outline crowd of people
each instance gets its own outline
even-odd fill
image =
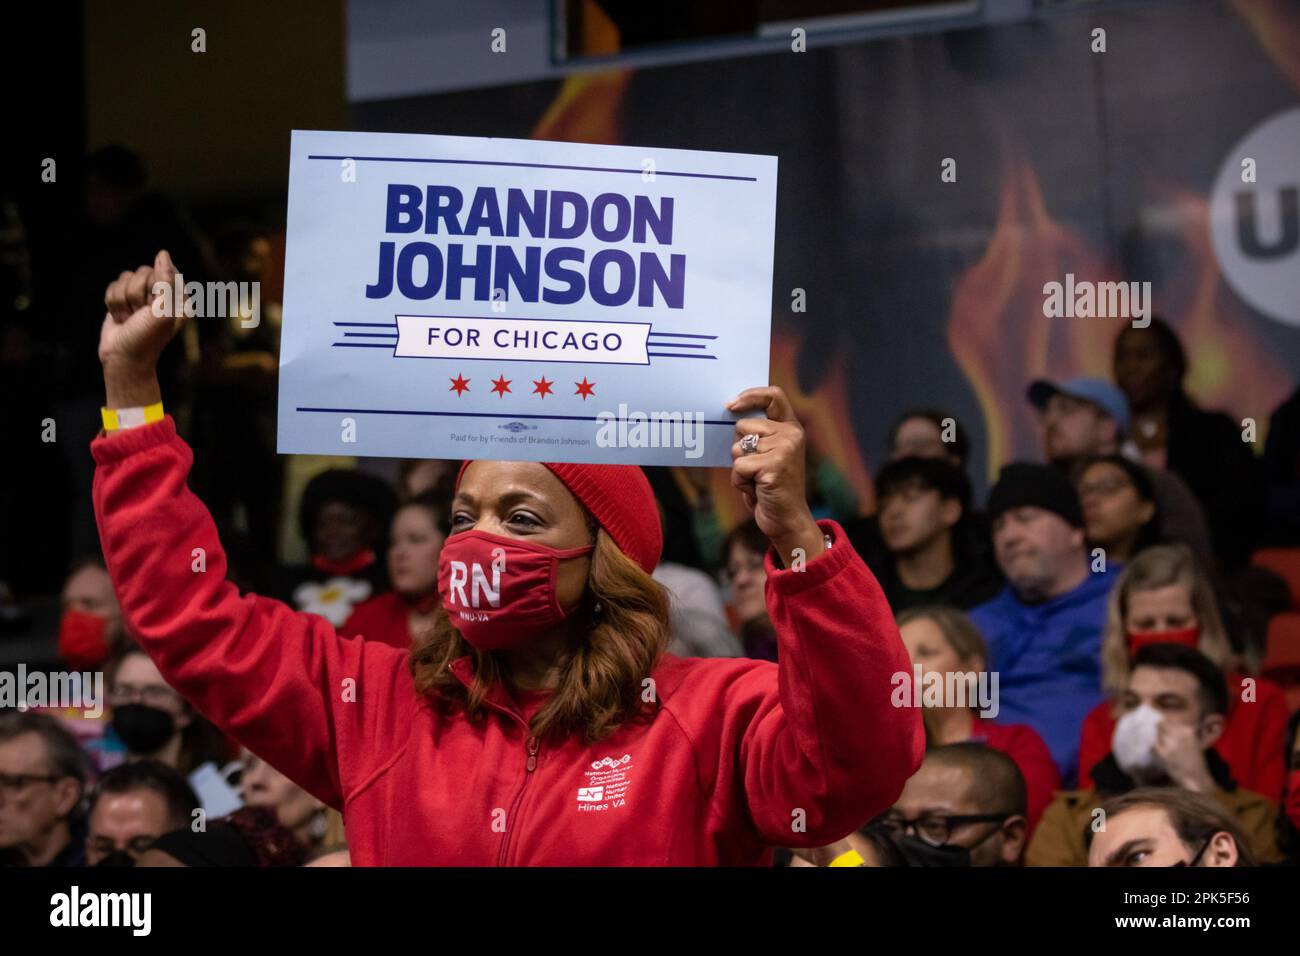
[[[831,519],[873,574],[893,614],[912,670],[895,676],[923,684],[924,757],[888,807],[837,843],[814,847],[767,838],[780,865],[981,866],[1295,865],[1300,862],[1300,634],[1290,622],[1300,605],[1300,415],[1300,391],[1274,414],[1264,455],[1256,455],[1230,417],[1201,409],[1184,388],[1188,361],[1173,329],[1157,317],[1145,328],[1124,328],[1114,344],[1114,382],[1092,377],[1027,383],[1025,399],[1038,413],[1041,459],[1007,463],[982,504],[973,500],[969,439],[958,421],[939,409],[915,409],[898,418],[875,478],[875,513],[864,515],[829,461],[809,462],[808,506],[816,519]],[[68,669],[105,673],[107,709],[101,717],[49,709],[0,712],[0,862],[18,865],[348,865],[348,833],[321,793],[220,731],[168,680],[123,613],[105,561],[98,555],[79,557],[65,579],[58,651]],[[457,462],[404,461],[395,484],[357,468],[320,471],[302,492],[296,520],[310,557],[282,567],[274,559],[281,476],[268,440],[274,344],[225,343],[205,358],[205,387],[215,395],[240,396],[219,428],[205,420],[201,401],[184,423],[206,463],[194,483],[225,490],[207,502],[227,547],[225,575],[241,589],[277,598],[344,637],[431,659],[431,641],[446,638],[439,555],[458,530],[453,498],[463,478]],[[772,542],[755,519],[724,529],[699,474],[683,468],[651,471],[664,549],[645,567],[668,601],[668,650],[678,657],[756,659],[788,667],[773,609]],[[256,236],[244,236],[224,251],[243,275],[258,273]],[[579,479],[556,473],[591,511]],[[230,413],[255,422],[247,429],[230,428]],[[240,479],[213,483],[213,469]],[[110,162],[105,173],[135,181]]]

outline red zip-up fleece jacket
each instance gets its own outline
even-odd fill
[[[822,522],[834,545],[799,571],[777,569],[768,556],[767,605],[780,642],[780,665],[752,660],[663,658],[652,674],[658,707],[651,720],[628,722],[606,739],[588,746],[576,735],[562,744],[540,744],[504,687],[495,689],[486,723],[439,714],[415,690],[406,652],[381,643],[342,637],[324,619],[251,594],[241,595],[226,579],[226,562],[210,514],[186,485],[193,455],[169,419],[99,437],[93,442],[95,510],[107,562],[128,626],[174,688],[215,724],[343,815],[354,865],[761,865],[770,862],[770,846],[820,846],[841,838],[892,804],[923,755],[923,730],[917,709],[891,707],[891,675],[911,668],[883,593],[836,523]],[[469,657],[452,666],[467,681]]]

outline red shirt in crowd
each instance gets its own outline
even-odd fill
[[[411,647],[414,637],[410,631],[409,623],[411,610],[411,603],[394,591],[388,591],[363,601],[354,608],[349,618],[338,630],[343,637],[362,637],[367,640],[378,641],[405,650]]]
[[[1245,675],[1230,673],[1225,675],[1229,691],[1229,709],[1223,733],[1214,748],[1227,764],[1237,785],[1277,802],[1281,799],[1286,772],[1285,754],[1287,745],[1286,732],[1289,715],[1283,690],[1274,683],[1256,678],[1255,701],[1243,702],[1235,689],[1241,688]],[[1092,786],[1091,769],[1110,752],[1116,720],[1112,713],[1113,701],[1103,701],[1087,715],[1083,725],[1079,755],[1078,786],[1082,789]]]
[[[577,735],[555,742],[534,739],[520,709],[537,707],[537,698],[514,701],[500,683],[487,696],[488,718],[474,724],[461,712],[442,714],[415,690],[407,653],[379,641],[342,638],[326,620],[239,590],[225,580],[226,562],[210,514],[186,486],[193,455],[169,419],[99,437],[94,443],[94,504],[105,555],[126,622],[169,683],[211,720],[308,791],[342,811],[354,865],[767,865],[771,846],[815,847],[835,842],[892,805],[924,754],[920,710],[892,706],[892,675],[912,669],[883,592],[836,523],[822,521],[833,547],[797,570],[778,569],[767,555],[766,602],[780,645],[780,664],[742,659],[682,659],[665,654],[641,687],[654,706],[594,745]],[[206,572],[191,571],[191,553],[200,546],[207,554]],[[471,657],[450,668],[462,682],[471,680]]]
[[[1005,754],[1015,762],[1025,780],[1027,796],[1027,817],[1030,836],[1043,812],[1052,800],[1055,792],[1060,787],[1060,776],[1049,750],[1040,735],[1029,726],[1020,724],[999,724],[992,720],[973,715],[971,741],[982,743]]]

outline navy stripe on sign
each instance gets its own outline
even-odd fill
[[[645,170],[608,167],[593,167],[573,165],[432,158],[319,155],[307,155],[309,160],[339,161],[349,159],[356,161],[490,166],[600,172],[641,175]],[[756,182],[758,177],[654,170],[654,175],[687,178]]]
[[[457,417],[546,420],[589,421],[602,421],[596,416],[561,415],[549,414],[513,414],[503,413],[378,409],[363,409],[304,407],[299,406],[296,411],[306,413],[398,415],[412,416]],[[732,427],[736,424],[734,420],[704,420],[702,424]]]

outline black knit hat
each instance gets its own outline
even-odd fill
[[[998,481],[990,493],[987,508],[989,519],[993,520],[1006,511],[1027,506],[1037,507],[1055,513],[1076,529],[1083,526],[1081,507],[1076,490],[1064,473],[1048,465],[1025,463],[1013,463],[1003,467]]]

